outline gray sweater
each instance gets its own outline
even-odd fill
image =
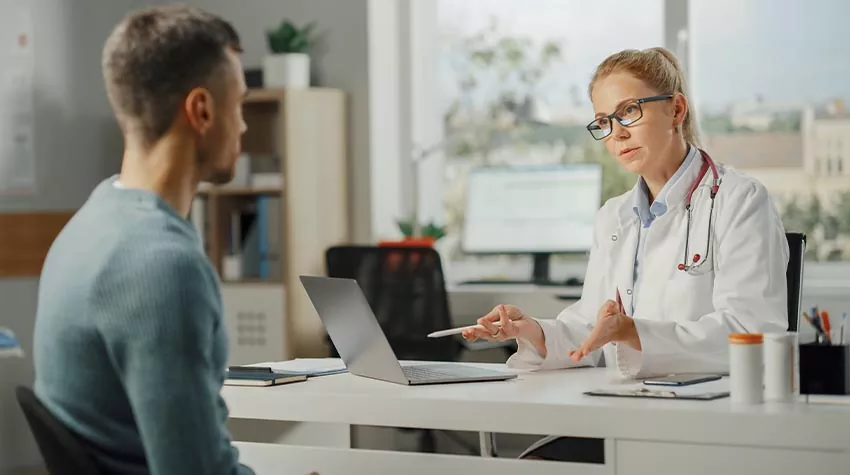
[[[225,426],[228,411],[219,394],[223,383],[228,349],[217,277],[200,245],[195,229],[166,202],[151,192],[114,187],[115,176],[101,183],[56,239],[47,256],[40,282],[34,344],[35,392],[51,412],[88,443],[106,473],[167,475],[200,474],[252,474],[250,469],[237,463],[238,455]]]

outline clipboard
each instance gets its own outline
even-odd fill
[[[612,397],[625,397],[646,398],[663,399],[709,401],[724,398],[730,395],[729,391],[686,392],[678,392],[674,390],[659,390],[644,388],[639,388],[635,389],[598,389],[585,392],[583,394],[591,396]]]

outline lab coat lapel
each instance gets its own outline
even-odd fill
[[[612,243],[611,261],[613,265],[613,273],[612,277],[615,286],[610,289],[610,298],[616,301],[616,293],[618,289],[627,314],[632,314],[634,294],[633,290],[634,282],[634,266],[639,236],[639,221],[633,210],[634,196],[637,189],[633,189],[629,198],[625,200],[619,211],[619,226],[611,237]]]
[[[643,260],[647,262],[645,279],[651,279],[656,285],[642,285],[648,280],[642,280],[641,292],[646,294],[641,297],[642,301],[653,302],[660,302],[666,283],[679,271],[678,266],[684,258],[684,239],[687,220],[687,215],[681,203],[679,203],[653,224],[645,242],[646,255]]]

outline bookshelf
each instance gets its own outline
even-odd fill
[[[248,129],[242,138],[242,152],[250,158],[251,172],[280,173],[280,186],[252,186],[249,172],[247,182],[200,188],[194,204],[191,218],[201,233],[206,253],[222,280],[222,297],[231,343],[231,364],[305,357],[327,356],[328,351],[324,339],[324,329],[298,279],[301,274],[324,275],[324,253],[328,247],[348,241],[346,114],[346,95],[340,90],[328,88],[308,88],[295,90],[271,89],[250,90],[245,99],[242,112]],[[234,278],[225,263],[241,259],[242,273]]]

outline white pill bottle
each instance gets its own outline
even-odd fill
[[[764,399],[764,367],[763,344],[764,338],[763,334],[739,333],[733,333],[728,335],[730,364],[729,370],[730,378],[730,396],[732,404],[762,404]]]

